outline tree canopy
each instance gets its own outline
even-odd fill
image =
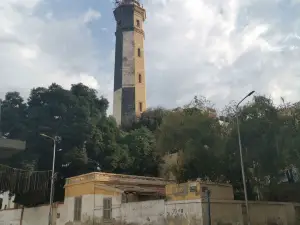
[[[93,171],[99,171],[148,176],[158,176],[165,154],[180,153],[180,162],[170,168],[178,181],[200,179],[218,182],[228,182],[232,184],[237,198],[241,198],[242,187],[239,151],[235,116],[239,116],[242,146],[249,196],[253,199],[264,199],[264,189],[283,181],[282,174],[287,174],[288,182],[293,183],[297,182],[297,170],[300,166],[300,131],[299,127],[300,113],[300,104],[287,103],[283,100],[281,105],[275,105],[270,98],[263,96],[255,96],[253,100],[236,110],[234,104],[229,105],[222,111],[222,115],[216,115],[213,105],[203,97],[195,97],[190,104],[174,109],[155,108],[149,109],[133,122],[125,127],[118,127],[113,117],[107,115],[108,101],[103,97],[99,97],[96,91],[82,84],[74,84],[68,91],[55,83],[47,88],[39,87],[32,89],[26,102],[18,92],[7,92],[2,105],[2,120],[1,129],[5,137],[15,139],[25,140],[27,145],[25,150],[2,163],[15,167],[30,170],[50,170],[52,165],[53,141],[40,135],[45,134],[56,138],[57,144],[57,155],[55,169],[57,173],[56,180],[56,200],[62,200],[65,178]],[[32,193],[13,193],[17,196],[15,201],[27,205],[38,204],[42,202],[33,202]],[[1,186],[1,192],[6,190]]]

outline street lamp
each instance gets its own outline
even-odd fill
[[[51,225],[52,225],[52,217],[53,217],[52,213],[53,209],[52,207],[53,203],[54,187],[54,177],[55,163],[56,147],[56,139],[52,137],[45,134],[39,134],[44,137],[52,140],[53,142],[53,152],[52,169],[51,180],[50,197],[50,204],[49,215],[49,219],[48,224]]]
[[[2,120],[1,121],[2,116],[1,113],[2,115],[2,99],[0,99],[0,139],[2,136],[2,132],[1,127],[2,129],[2,122],[1,124]]]
[[[96,167],[97,165],[96,169],[97,171],[101,171],[100,163],[90,158],[88,158],[88,162],[89,161],[93,163],[95,163]]]
[[[236,115],[237,127],[238,135],[239,147],[240,157],[241,165],[242,175],[243,183],[244,193],[246,209],[248,224],[249,225],[251,224],[250,221],[249,211],[248,202],[247,190],[246,183],[244,168],[244,166],[242,150],[241,138],[239,124],[239,105],[247,98],[253,94],[254,94],[255,91],[252,91],[248,94],[237,104],[236,109],[237,114]]]

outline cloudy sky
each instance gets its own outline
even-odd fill
[[[175,107],[188,102],[196,95],[203,95],[220,107],[233,100],[237,100],[252,90],[271,96],[278,102],[281,96],[290,101],[300,101],[300,0],[144,0],[143,4],[147,11],[145,50],[146,54],[147,92],[148,106]],[[32,87],[49,85],[54,82],[68,89],[71,84],[81,82],[95,89],[111,101],[113,92],[114,38],[115,23],[113,17],[111,0],[0,0],[0,98],[8,91],[16,90],[27,96]]]

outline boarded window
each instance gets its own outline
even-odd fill
[[[112,198],[104,198],[103,201],[103,219],[106,220],[111,220],[112,218]]]
[[[139,83],[142,83],[142,76],[143,75],[139,74],[138,79]]]
[[[78,196],[80,197],[75,197],[74,206],[74,221],[81,221],[81,217],[82,203],[82,196]]]

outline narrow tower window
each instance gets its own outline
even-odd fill
[[[141,50],[142,49],[138,48],[138,57],[141,57]]]
[[[136,20],[136,26],[139,27],[140,27],[140,21],[138,20]]]
[[[143,110],[143,106],[142,102],[139,102],[139,111],[142,112]]]
[[[142,83],[142,75],[140,74],[139,73],[138,78],[139,83]]]

